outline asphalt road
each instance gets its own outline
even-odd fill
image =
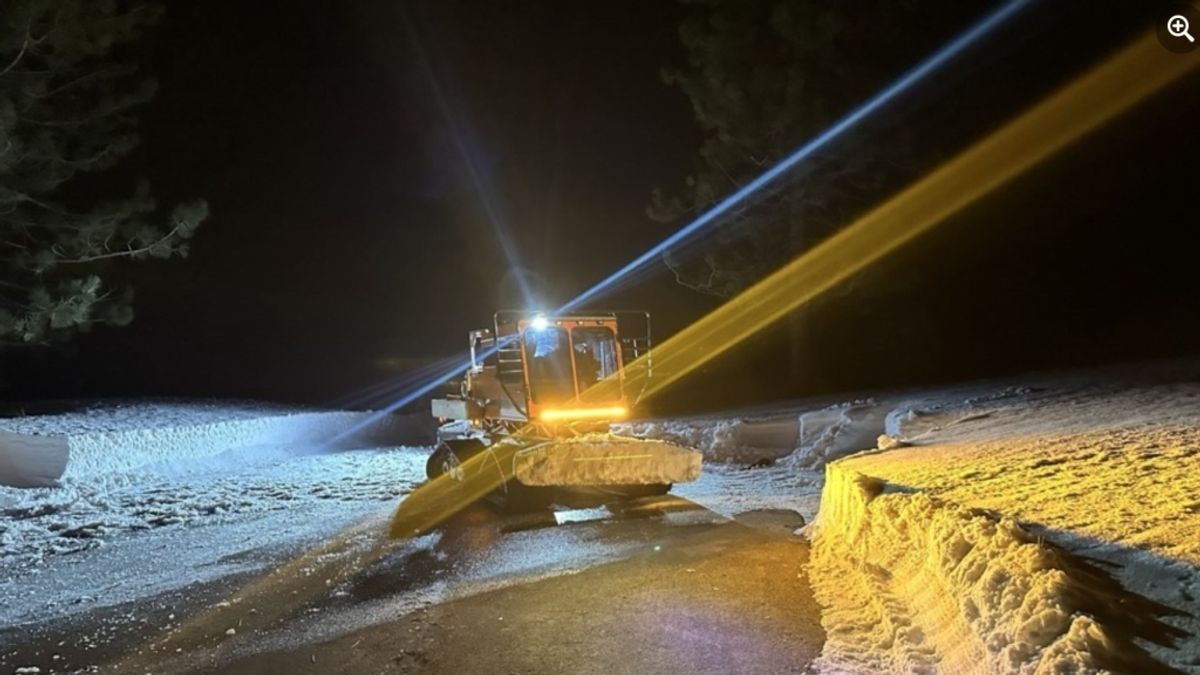
[[[414,541],[390,542],[380,536],[385,520],[372,518],[264,573],[229,584],[217,601],[208,601],[160,632],[148,626],[141,641],[127,642],[122,656],[101,667],[100,672],[143,673],[474,673],[804,673],[824,641],[804,570],[808,546],[791,532],[803,521],[792,511],[756,511],[728,520],[681,498],[667,496],[621,508],[508,516],[483,505],[466,511],[440,531]]]

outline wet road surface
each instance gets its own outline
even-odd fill
[[[791,531],[800,523],[796,515],[774,511],[746,514],[743,522],[726,520],[677,497],[643,502],[630,511],[562,525],[542,516],[511,518],[476,508],[427,541],[401,547],[354,572],[330,594],[318,580],[319,597],[307,602],[312,585],[281,578],[267,589],[241,594],[216,617],[187,626],[152,653],[121,664],[126,670],[162,673],[329,673],[334,668],[345,673],[697,673],[802,673],[821,648],[823,636],[804,574],[807,548]],[[235,636],[220,634],[222,625],[242,624]],[[287,608],[251,610],[281,599]],[[355,557],[352,567],[371,559]]]
[[[626,558],[580,571],[503,588],[419,609],[395,620],[328,640],[240,658],[219,666],[212,661],[213,671],[247,675],[266,672],[327,673],[333,663],[344,672],[373,673],[799,673],[805,671],[824,643],[817,612],[803,573],[808,549],[785,528],[786,518],[768,514],[761,524],[774,532],[738,523],[684,525],[650,521],[602,525],[609,536],[637,543]],[[367,582],[378,590],[387,585],[386,573]]]
[[[581,672],[802,672],[819,651],[823,637],[804,573],[808,547],[791,532],[803,522],[796,513],[758,510],[731,520],[681,498],[671,496],[638,501],[624,507],[512,515],[482,505],[468,509],[439,531],[414,540],[395,542],[382,537],[390,510],[383,510],[261,572],[242,574],[112,608],[109,612],[137,616],[86,658],[57,643],[95,628],[104,615],[94,615],[41,632],[36,651],[43,672],[195,673],[462,672],[538,673]]]

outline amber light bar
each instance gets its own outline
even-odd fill
[[[571,408],[555,409],[547,409],[540,412],[539,419],[543,421],[556,421],[574,419],[624,418],[629,413],[625,406],[610,406],[607,407]]]

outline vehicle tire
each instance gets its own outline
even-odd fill
[[[460,482],[465,478],[462,472],[462,464],[472,457],[485,450],[487,446],[481,441],[477,439],[458,439],[441,441],[426,461],[426,476],[431,480],[448,473],[451,477]]]
[[[622,487],[621,491],[626,498],[633,499],[645,497],[666,495],[674,485],[670,483],[665,484],[635,485]]]

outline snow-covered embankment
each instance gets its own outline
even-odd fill
[[[823,622],[830,631],[822,660],[831,672],[917,672],[934,667],[938,672],[977,673],[1139,671],[1146,654],[1130,642],[1128,632],[1107,627],[1097,610],[1122,599],[1120,587],[1105,573],[1030,535],[1010,518],[946,502],[920,492],[908,492],[834,463],[829,465],[813,545],[811,577],[818,600],[828,610]]]
[[[876,437],[884,430],[886,416],[893,406],[873,399],[863,399],[795,413],[762,414],[731,418],[703,418],[633,422],[618,428],[622,432],[641,437],[672,441],[701,450],[706,461],[739,464],[781,460],[792,468],[820,468],[826,462],[874,445]]]
[[[18,416],[0,420],[0,554],[0,595],[9,600],[0,619],[31,609],[29,594],[38,590],[24,576],[59,555],[74,554],[67,567],[84,559],[80,554],[129,537],[149,537],[172,543],[172,537],[203,536],[204,525],[263,528],[255,537],[274,542],[312,536],[326,526],[376,509],[410,490],[424,476],[425,448],[433,436],[433,421],[426,415],[399,416],[343,411],[317,411],[256,403],[217,401],[132,401],[89,404],[55,414]],[[205,552],[172,545],[170,570],[187,558],[203,558]],[[226,549],[207,541],[216,560]],[[23,603],[17,603],[12,588],[20,588]],[[80,593],[72,580],[67,592]],[[128,562],[114,567],[120,573]]]
[[[109,474],[121,474],[142,467],[205,458],[234,450],[328,444],[330,449],[411,443],[420,432],[412,420],[352,411],[287,411],[255,409],[249,406],[205,407],[194,405],[145,403],[123,407],[119,412],[107,407],[60,415],[9,419],[0,424],[0,485],[19,487],[50,487],[64,480],[88,480]]]
[[[808,410],[757,413],[736,417],[676,419],[632,422],[619,428],[619,432],[641,437],[664,440],[701,450],[706,463],[698,481],[675,485],[674,493],[730,518],[751,510],[776,509],[796,510],[808,521],[816,514],[822,480],[821,468],[827,462],[873,444],[884,428],[885,416],[894,406],[874,399],[864,399]]]
[[[842,673],[925,672],[990,673],[1197,672],[1195,586],[1200,577],[1195,565],[1195,463],[1199,386],[1057,392],[1013,391],[985,400],[965,400],[888,417],[919,445],[858,454],[827,464],[818,520],[807,531],[813,541],[810,576],[828,636],[821,660],[824,671]]]

